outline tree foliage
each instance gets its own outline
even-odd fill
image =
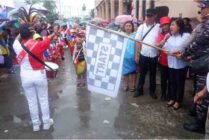
[[[86,11],[86,6],[87,5],[83,4],[82,9],[82,11]]]
[[[56,11],[56,6],[55,1],[44,1],[43,4],[44,7],[49,10],[49,14],[47,16],[47,20],[50,22],[56,20],[58,20],[58,13]]]
[[[58,19],[58,13],[56,11],[56,7],[57,9],[56,4],[54,0],[26,0],[26,3],[31,4],[32,1],[32,4],[37,3],[39,3],[43,5],[43,7],[45,7],[49,12],[46,16],[48,21],[50,22]]]

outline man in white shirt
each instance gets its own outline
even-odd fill
[[[157,99],[157,95],[155,94],[156,84],[156,71],[158,58],[158,54],[159,54],[158,50],[149,46],[142,44],[138,43],[136,49],[136,63],[139,63],[140,69],[140,74],[139,81],[138,85],[137,92],[134,96],[135,97],[137,97],[143,94],[143,88],[145,81],[146,77],[146,73],[149,71],[149,78],[150,83],[149,92],[150,96],[154,99]],[[146,18],[145,23],[140,26],[139,27],[135,38],[149,44],[154,46],[156,43],[158,34],[159,34],[160,29],[159,24],[156,24],[155,21],[157,17],[157,13],[155,9],[147,9],[146,14]]]

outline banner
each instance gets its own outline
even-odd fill
[[[116,97],[118,93],[120,85],[123,61],[125,51],[126,41],[127,39],[118,35],[112,33],[106,32],[95,27],[89,26],[87,26],[87,31],[86,50],[87,70],[87,74],[88,90],[89,90],[93,92],[102,94],[113,97]]]

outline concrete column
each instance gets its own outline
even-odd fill
[[[100,9],[101,13],[100,11],[100,16],[102,19],[103,14],[103,10],[102,5],[100,5]]]
[[[151,7],[151,0],[146,0],[146,9],[152,8]]]
[[[137,4],[136,0],[133,0],[133,5],[134,3],[133,8],[133,16],[136,17],[136,12],[139,12],[137,11],[136,10],[136,2]]]
[[[106,18],[105,16],[106,20],[110,21],[109,20],[110,18],[109,15],[109,0],[105,0],[105,14]]]
[[[100,13],[99,8],[100,7],[97,7],[96,10],[96,16],[99,17],[100,15],[99,11]]]
[[[98,6],[98,12],[97,17],[101,17],[101,8],[102,7]]]
[[[101,12],[101,16],[99,17],[103,18],[103,7],[101,3],[100,8]]]
[[[115,18],[115,0],[110,0],[111,10],[111,20],[112,22]]]
[[[123,15],[123,0],[118,0],[119,6],[119,15]]]
[[[107,18],[106,17],[106,10],[105,3],[104,1],[103,6],[104,14],[103,19]]]
[[[142,20],[143,19],[142,10],[143,10],[142,5],[142,0],[139,0],[139,12],[138,10],[139,14],[139,19]]]
[[[101,5],[102,9],[102,18],[105,19],[105,5],[104,1]]]
[[[99,8],[99,17],[102,17],[102,13],[101,6]]]

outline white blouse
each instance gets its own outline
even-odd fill
[[[183,45],[182,44],[189,39],[190,34],[188,33],[183,33],[183,35],[173,36],[175,35],[170,36],[170,37],[165,44],[163,48],[167,49],[168,51],[172,53],[173,52],[178,51],[183,49]],[[187,62],[186,62],[182,60],[180,60],[173,56],[169,55],[168,56],[168,67],[170,68],[177,69],[181,69],[186,67],[187,66]]]

